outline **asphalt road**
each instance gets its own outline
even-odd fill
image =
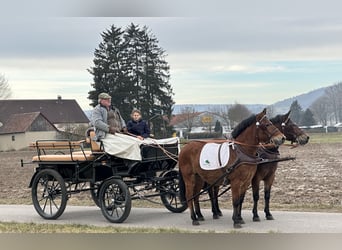
[[[200,226],[192,226],[188,210],[180,214],[171,213],[167,209],[161,208],[132,208],[129,216],[126,221],[120,224],[114,224],[107,221],[103,216],[100,209],[94,206],[67,206],[63,214],[56,220],[45,220],[39,216],[32,205],[0,205],[0,221],[5,222],[18,222],[60,224],[82,224],[98,226],[129,227],[152,228],[175,228],[195,231],[220,233],[225,232],[271,233],[342,233],[342,213],[297,212],[273,211],[274,221],[268,221],[262,218],[260,222],[253,222],[251,211],[243,211],[243,216],[246,223],[241,229],[234,229],[232,220],[231,219],[232,211],[228,210],[223,210],[223,217],[217,220],[212,219],[211,211],[207,209],[203,209],[203,214],[206,220],[202,222]],[[261,210],[259,216],[263,216]]]

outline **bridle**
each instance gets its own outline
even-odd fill
[[[278,132],[279,132],[278,128],[275,126],[273,124],[270,120],[268,120],[266,115],[264,115],[260,120],[256,122],[256,126],[258,130],[260,128],[268,137],[269,142],[271,138]],[[271,126],[272,124],[274,128],[273,131],[269,132],[267,128],[267,127]],[[263,119],[267,119],[267,122],[263,123],[261,123]],[[257,132],[256,135],[257,139],[259,142],[258,134]]]
[[[288,117],[285,121],[281,123],[281,127],[282,133],[285,135],[286,134],[290,135],[293,139],[291,140],[292,144],[294,142],[296,142],[297,137],[303,135],[304,133],[302,130],[300,134],[293,133],[291,129],[285,133],[286,127],[291,126],[289,125],[288,124],[290,120],[290,117]]]

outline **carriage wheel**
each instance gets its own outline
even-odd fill
[[[187,208],[187,204],[184,204],[181,200],[179,189],[178,172],[179,171],[173,170],[167,172],[162,174],[161,177],[166,178],[160,182],[160,196],[163,203],[166,208],[170,211],[176,213],[180,213],[186,210]]]
[[[131,197],[127,185],[120,179],[116,179],[112,178],[104,182],[101,186],[99,196],[100,205],[102,213],[107,220],[113,223],[121,223],[126,220],[129,215],[131,208]]]
[[[91,196],[95,204],[99,207],[101,206],[99,198],[99,195],[100,183],[92,183],[91,181],[90,186],[90,190]]]
[[[38,214],[45,219],[56,219],[61,216],[64,211],[66,207],[68,197],[67,196],[67,192],[64,180],[60,174],[56,171],[52,169],[44,169],[39,172],[34,178],[32,185],[32,199],[34,207]]]

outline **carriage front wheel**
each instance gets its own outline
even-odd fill
[[[120,179],[111,178],[113,179],[106,180],[101,186],[99,196],[100,205],[102,213],[107,220],[113,223],[121,223],[126,220],[129,215],[131,208],[131,197],[127,185]]]
[[[162,179],[160,182],[160,196],[163,203],[166,208],[170,211],[174,213],[181,213],[187,209],[187,204],[186,204],[181,201],[179,188],[178,171],[174,170],[171,170],[161,174]]]
[[[56,219],[61,216],[64,211],[66,207],[67,201],[67,192],[64,180],[60,174],[56,171],[52,169],[44,169],[37,173],[33,180],[32,185],[32,201],[35,209],[39,215],[45,219]]]

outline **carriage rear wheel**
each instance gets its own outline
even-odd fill
[[[129,215],[131,208],[131,197],[127,185],[120,179],[111,178],[113,179],[106,180],[101,186],[99,196],[100,205],[102,213],[107,220],[113,223],[121,223],[126,220]]]
[[[179,189],[179,185],[178,176],[179,176],[178,171],[174,170],[172,170],[164,173],[160,176],[164,178],[163,179],[160,183],[160,196],[163,203],[166,208],[170,211],[174,213],[181,213],[187,209],[187,204],[183,203],[181,200]]]
[[[50,169],[44,169],[37,173],[32,183],[32,199],[34,207],[38,214],[45,219],[56,219],[61,216],[64,211],[66,207],[67,201],[67,192],[64,180],[60,174],[56,170]]]

